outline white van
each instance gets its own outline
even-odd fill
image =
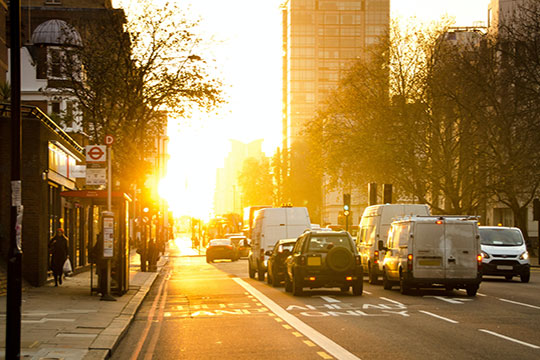
[[[464,288],[469,296],[475,296],[482,278],[481,272],[482,260],[479,231],[476,217],[448,216],[427,216],[425,217],[413,217],[393,222],[388,237],[385,256],[383,262],[383,285],[385,289],[390,289],[394,284],[399,284],[401,292],[405,295],[411,287],[429,287],[435,285],[443,285],[447,291]]]
[[[251,251],[248,258],[249,274],[252,279],[257,272],[259,280],[264,280],[268,256],[264,254],[268,250],[272,250],[276,242],[281,239],[292,238],[296,238],[301,235],[304,231],[311,229],[311,223],[307,208],[303,207],[283,207],[279,208],[268,208],[262,209],[256,212],[253,226],[251,242]]]
[[[521,282],[527,283],[530,279],[530,263],[529,256],[521,230],[515,227],[499,227],[481,226],[479,229],[480,233],[482,254],[483,255],[482,266],[482,275],[489,275],[504,276],[507,280],[511,280],[515,276],[520,276]]]
[[[381,262],[384,256],[384,251],[378,250],[378,241],[382,239],[384,247],[392,221],[396,220],[405,216],[420,215],[428,216],[430,213],[428,205],[422,204],[382,204],[367,207],[364,211],[361,219],[356,240],[358,250],[362,258],[362,262],[364,270],[364,274],[368,274],[369,283],[373,284],[378,282],[379,276],[382,275],[382,269]]]

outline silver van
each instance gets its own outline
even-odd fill
[[[519,276],[521,281],[525,283],[529,282],[530,278],[530,263],[529,256],[521,229],[514,227],[499,227],[479,226],[482,253],[483,257],[482,274],[487,275],[504,276],[507,280],[511,280],[515,276]]]
[[[382,240],[385,247],[386,241],[391,223],[396,220],[405,216],[418,215],[430,215],[430,211],[428,205],[422,204],[381,204],[367,207],[364,211],[360,221],[356,242],[358,250],[361,256],[364,274],[368,274],[369,283],[373,284],[378,282],[379,276],[382,276],[382,260],[384,256],[384,251],[378,248],[378,242]]]
[[[278,240],[288,238],[295,238],[299,236],[306,230],[311,230],[311,223],[308,212],[307,207],[281,207],[279,208],[266,208],[259,210],[255,213],[255,218],[253,224],[251,243],[251,250],[248,259],[248,269],[250,278],[254,278],[256,272],[258,280],[264,281],[267,268],[267,264],[268,256],[265,251],[272,250]]]
[[[481,273],[482,261],[479,232],[476,218],[451,216],[418,216],[393,222],[388,237],[385,256],[383,262],[383,285],[385,289],[390,289],[395,285],[399,285],[402,293],[407,293],[411,287],[430,287],[434,285],[443,285],[447,291],[464,288],[469,296],[475,296],[482,278]]]

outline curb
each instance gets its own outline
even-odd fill
[[[108,359],[111,355],[122,339],[127,332],[134,318],[142,303],[146,297],[159,274],[159,272],[153,272],[141,287],[137,291],[129,301],[122,311],[96,338],[88,348],[88,352],[82,360],[89,360]]]

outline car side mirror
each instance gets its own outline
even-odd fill
[[[272,250],[267,250],[265,253],[266,256],[271,256],[272,254]]]

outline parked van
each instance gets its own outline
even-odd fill
[[[521,282],[527,283],[530,279],[530,263],[529,256],[521,230],[515,227],[498,227],[480,226],[481,249],[483,257],[482,272],[483,275],[489,275],[504,276],[507,280],[511,280],[515,276],[520,276]]]
[[[392,221],[396,220],[405,216],[420,215],[430,215],[429,206],[424,204],[382,204],[370,206],[365,209],[361,218],[356,241],[359,252],[362,258],[362,262],[364,270],[364,274],[368,274],[369,283],[373,284],[378,282],[379,276],[382,276],[382,267],[381,263],[385,252],[378,249],[378,241],[383,240],[383,246],[386,246],[386,241]]]
[[[394,284],[399,284],[401,292],[405,295],[411,287],[429,287],[437,284],[445,287],[447,291],[464,288],[469,296],[475,296],[482,278],[481,274],[482,260],[479,231],[476,217],[440,216],[419,216],[393,222],[391,228],[385,248],[386,252],[383,262],[383,285],[385,289],[390,289]],[[381,240],[378,245],[383,248]]]
[[[307,208],[303,207],[283,207],[279,208],[265,208],[256,212],[253,226],[251,242],[251,251],[248,258],[249,274],[252,279],[257,272],[258,276],[258,280],[264,280],[266,269],[268,256],[264,254],[268,250],[272,250],[276,242],[281,239],[290,238],[296,238],[306,230],[311,230],[311,223]]]

